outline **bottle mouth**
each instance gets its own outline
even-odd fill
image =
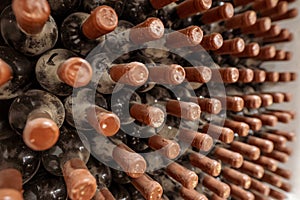
[[[1,58],[0,61],[0,87],[5,84],[13,78],[11,67],[4,61]]]

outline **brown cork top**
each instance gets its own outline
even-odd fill
[[[291,74],[291,81],[295,81],[297,78],[297,74],[298,73],[294,72],[289,73]]]
[[[248,144],[256,146],[263,152],[269,153],[273,151],[274,147],[274,145],[272,141],[253,136],[248,136],[247,140]]]
[[[112,80],[118,83],[125,84],[133,86],[141,86],[145,84],[148,79],[149,73],[148,69],[147,68],[143,63],[137,62],[130,62],[132,63],[121,64],[117,64],[113,65],[110,69],[110,76]]]
[[[251,180],[251,184],[250,189],[256,191],[261,194],[263,195],[268,196],[270,191],[270,187],[260,181],[256,179],[252,178]]]
[[[262,93],[263,94],[256,94],[261,98],[262,102],[261,106],[264,107],[265,107],[269,106],[273,104],[273,98],[270,94],[266,94]]]
[[[263,38],[263,41],[266,43],[274,43],[278,42],[291,41],[293,38],[293,34],[287,29],[281,29],[280,33],[276,36],[271,37],[267,37]]]
[[[280,188],[281,189],[286,192],[291,192],[292,188],[292,185],[290,183],[286,182],[282,182],[282,184]]]
[[[267,31],[271,28],[272,22],[270,18],[268,17],[263,17],[265,18],[261,18],[257,19],[256,23],[252,25],[247,27],[243,27],[241,28],[241,32],[244,34],[252,34],[259,33]]]
[[[240,186],[246,189],[250,189],[249,188],[251,184],[251,178],[247,175],[240,172],[234,169],[228,167],[224,167],[222,170],[222,176],[228,181],[232,183]]]
[[[66,60],[62,63],[60,65],[57,70],[57,74],[60,80],[70,86],[76,88],[85,86],[91,81],[93,72],[91,65],[85,60],[79,57],[73,57]]]
[[[275,46],[265,46],[260,48],[260,53],[254,58],[262,60],[266,60],[274,58],[276,54],[276,50]]]
[[[293,132],[286,131],[280,130],[276,130],[276,129],[274,130],[268,130],[268,132],[273,133],[277,135],[283,136],[284,137],[289,141],[294,141],[296,137],[296,134]]]
[[[245,143],[237,141],[233,141],[230,145],[230,149],[234,151],[239,153],[245,157],[243,158],[247,158],[251,160],[257,160],[259,158],[260,154],[261,153],[259,148],[255,146]]]
[[[253,117],[249,117],[238,115],[234,115],[236,116],[232,116],[232,117],[234,120],[247,123],[250,127],[251,130],[257,131],[261,129],[262,125],[262,121],[260,119]]]
[[[290,179],[292,175],[292,173],[289,169],[285,169],[280,167],[278,167],[274,173],[286,179]]]
[[[151,41],[159,39],[163,36],[164,32],[164,26],[161,20],[157,18],[151,17],[149,17],[143,22],[130,29],[129,36],[130,39],[133,43],[138,44],[142,44]]]
[[[73,200],[90,199],[94,196],[96,192],[97,186],[96,180],[91,173],[90,173],[85,164],[82,160],[75,158],[77,159],[72,159],[64,163],[62,171],[67,188],[69,198]]]
[[[166,105],[166,109],[167,113],[173,116],[174,116],[189,120],[194,121],[200,118],[201,111],[200,106],[195,103],[191,102],[186,102],[175,100],[168,100]]]
[[[203,32],[200,27],[196,26],[189,26],[189,27],[170,33],[166,36],[166,41],[165,46],[170,49],[175,48],[179,48],[193,46],[199,45],[202,40],[203,36]]]
[[[244,68],[243,69],[239,69],[239,78],[238,82],[245,83],[249,83],[253,80],[254,76],[254,73],[252,69]]]
[[[257,17],[256,12],[249,10],[251,11],[246,11],[246,12],[235,15],[231,18],[226,20],[225,23],[225,27],[228,29],[236,29],[238,28],[250,26],[255,24],[257,19]]]
[[[277,151],[278,150],[274,150],[270,153],[264,153],[265,156],[272,158],[282,163],[286,163],[288,161],[289,157],[289,155],[283,152]]]
[[[213,98],[206,98],[196,97],[192,97],[189,99],[193,102],[197,103],[200,107],[202,112],[205,112],[213,114],[218,114],[222,109],[222,105],[220,100]]]
[[[210,68],[205,66],[199,66],[195,67],[186,67],[184,68],[186,75],[186,80],[189,82],[206,83],[210,81],[212,76],[212,73]]]
[[[278,162],[271,158],[264,156],[261,155],[259,159],[254,161],[256,163],[269,170],[269,171],[273,171],[273,172],[277,169],[278,163]]]
[[[221,172],[221,163],[208,157],[203,155],[199,153],[194,152],[189,155],[189,157],[190,163],[194,166],[200,169],[204,172],[210,175],[216,177],[217,175],[218,177]]]
[[[12,189],[5,188],[1,188],[3,189],[0,189],[0,199],[3,200],[23,200],[23,197],[22,192]]]
[[[178,0],[150,0],[150,2],[153,8],[157,10],[163,8],[164,6],[168,6],[166,5],[173,3],[171,2],[175,2]]]
[[[286,13],[288,10],[288,2],[286,1],[280,1],[275,7],[268,9],[266,9],[261,11],[260,14],[262,17],[276,15],[280,15]]]
[[[267,94],[270,94],[272,96],[274,104],[275,103],[280,103],[284,102],[284,94],[280,92],[270,92]]]
[[[201,194],[195,190],[191,189],[188,189],[184,187],[181,187],[180,191],[179,191],[182,198],[186,200],[208,200],[206,196],[202,194]]]
[[[257,95],[253,95],[249,94],[250,95],[243,95],[242,97],[244,101],[245,104],[243,105],[247,108],[252,109],[256,109],[260,107],[262,103],[262,102],[261,98]]]
[[[235,7],[239,6],[243,6],[253,2],[253,0],[233,0]]]
[[[268,71],[267,73],[266,71],[266,80],[264,81],[269,82],[278,82],[279,80],[279,73],[277,72],[272,72]]]
[[[247,174],[251,176],[259,179],[263,177],[264,173],[264,168],[261,166],[257,164],[251,163],[253,162],[247,161],[245,160],[242,165],[239,169],[239,171],[240,171]]]
[[[184,1],[177,6],[177,15],[182,19],[189,17],[198,13],[201,12],[209,10],[212,4],[212,0],[187,0],[185,1]]]
[[[287,199],[287,197],[284,193],[280,192],[277,190],[271,188],[270,191],[269,196],[274,198],[275,199],[279,200],[283,200]]]
[[[279,35],[281,31],[281,27],[279,25],[275,24],[273,25],[271,25],[271,27],[268,31],[256,33],[255,36],[256,37],[262,37],[266,38],[275,37]]]
[[[114,196],[112,194],[108,189],[109,188],[104,187],[103,186],[100,190],[101,195],[103,196],[104,200],[115,200]],[[95,200],[97,200],[96,198]]]
[[[209,35],[204,35],[202,40],[200,44],[201,45],[203,49],[207,50],[211,50],[213,51],[217,50],[221,48],[223,44],[223,38],[221,34],[219,33],[213,33]]]
[[[14,0],[12,3],[12,8],[18,24],[26,33],[35,35],[41,32],[44,26],[50,15],[50,6],[47,0],[34,1],[30,0]]]
[[[215,125],[211,124],[205,124],[203,127],[202,131],[206,133],[215,139],[217,139],[223,142],[228,144],[232,142],[234,138],[234,132],[230,129],[228,128]]]
[[[148,146],[153,149],[156,150],[161,150],[162,154],[169,159],[174,159],[179,155],[180,151],[180,145],[176,142],[175,141],[166,139],[159,135],[154,135],[148,139]]]
[[[41,151],[49,149],[58,141],[59,135],[59,129],[57,125],[53,120],[46,118],[34,118],[36,119],[27,120],[25,127],[23,131],[23,139],[26,145],[30,148],[36,151]]]
[[[21,194],[23,190],[22,183],[23,185],[22,175],[20,171],[13,168],[9,168],[1,170],[0,171],[0,188],[4,189],[11,189],[15,193],[20,192]],[[6,193],[7,195],[9,194],[7,193]],[[1,189],[0,190],[1,192]]]
[[[224,126],[229,128],[235,132],[233,133],[237,133],[238,135],[243,137],[248,135],[250,128],[250,127],[247,123],[241,122],[236,121],[228,119],[225,119],[224,124]]]
[[[191,143],[192,146],[202,151],[208,151],[212,148],[213,144],[213,140],[212,137],[206,134],[200,133],[196,131],[187,129],[180,129],[178,134],[178,138],[179,140],[187,143]]]
[[[257,0],[259,1],[255,1],[252,5],[252,8],[256,11],[258,11],[268,9],[274,8],[277,5],[278,1],[279,0]]]
[[[150,81],[155,82],[160,84],[164,84],[177,85],[182,83],[185,79],[185,72],[184,68],[179,65],[175,64],[170,64],[172,65],[160,65],[156,67],[152,67],[148,69],[149,71],[149,77]]]
[[[122,143],[121,143],[113,149],[112,156],[113,158],[124,171],[129,176],[133,178],[137,178],[142,176],[146,170],[147,166],[147,164],[144,158],[139,154],[130,149],[129,147]]]
[[[165,114],[160,108],[143,104],[134,103],[131,107],[130,109],[130,113],[131,117],[132,117],[138,121],[146,125],[148,125],[156,128],[160,127],[163,123],[166,116],[165,115]]]
[[[215,69],[216,68],[211,69],[212,73],[212,77],[211,80],[217,82],[230,83],[234,83],[238,81],[239,77],[239,70],[237,68],[233,67],[227,67],[223,68]]]
[[[232,111],[237,112],[241,111],[244,107],[244,100],[240,97],[236,96],[232,96],[220,97],[222,96],[218,97],[216,96],[213,98],[215,98],[221,101],[222,105],[222,108],[228,110]]]
[[[137,178],[131,179],[131,182],[134,186],[142,195],[145,199],[152,200],[160,200],[162,196],[163,192],[163,189],[161,185],[157,182],[150,178],[148,175],[145,174]]]
[[[253,82],[257,83],[261,83],[265,81],[266,79],[266,72],[263,70],[254,70],[254,75]]]
[[[275,15],[271,16],[271,18],[273,22],[276,21],[284,20],[294,18],[297,16],[298,16],[298,10],[297,8],[293,8],[284,13],[279,15]]]
[[[86,118],[91,126],[100,134],[102,134],[105,136],[112,136],[116,134],[120,128],[120,120],[117,115],[116,115],[113,113],[108,111],[103,108],[96,106],[92,106],[87,110],[86,114],[87,112]]]
[[[243,39],[241,38],[235,37],[237,38],[225,40],[224,39],[222,47],[215,51],[214,52],[214,53],[219,55],[232,54],[237,54],[243,52],[243,51],[245,47],[245,43]]]
[[[268,111],[265,113],[270,114],[276,117],[277,117],[278,121],[284,123],[288,123],[290,122],[292,118],[290,114],[284,112]]]
[[[212,8],[202,14],[201,18],[201,22],[204,24],[208,24],[229,19],[234,16],[234,8],[231,3],[224,3],[223,5]]]
[[[254,57],[258,55],[260,51],[260,47],[258,43],[254,42],[248,44],[247,45],[246,43],[244,51],[240,53],[236,54],[232,55],[234,56],[239,57]]]
[[[293,149],[291,147],[287,146],[276,146],[275,148],[276,150],[285,154],[289,156],[291,156],[293,153]]]
[[[235,168],[240,168],[242,165],[244,160],[242,155],[241,154],[221,147],[216,147],[216,148],[213,154],[216,158],[221,160],[223,162],[230,165],[231,166]]]
[[[93,40],[98,38],[101,36],[113,31],[117,26],[118,24],[118,17],[114,9],[108,6],[104,5],[96,7],[93,11],[92,11],[90,16],[83,22],[82,27],[82,31],[85,36],[89,39]]]
[[[280,135],[278,135],[271,133],[261,133],[261,137],[265,139],[269,140],[273,142],[275,146],[277,145],[281,146],[285,146],[286,145],[287,139],[284,137]]]
[[[274,186],[279,187],[282,185],[282,181],[281,177],[278,176],[274,174],[269,173],[265,173],[261,180]]]
[[[274,126],[277,124],[278,120],[276,116],[267,114],[256,114],[252,116],[258,118],[262,121],[262,123],[263,125]]]
[[[182,184],[182,186],[187,188],[188,189],[194,189],[198,184],[198,178],[197,174],[193,171],[190,170],[175,162],[173,162],[166,167],[166,173],[177,181]]]
[[[231,196],[235,199],[249,200],[253,200],[255,199],[254,194],[241,188],[242,187],[238,187],[238,186],[233,184],[229,184],[231,191]]]
[[[204,187],[205,187],[214,193],[222,198],[226,199],[230,196],[231,190],[230,192],[230,187],[226,184],[218,180],[213,177],[209,176],[205,176],[202,183]]]
[[[280,72],[279,75],[279,81],[282,82],[287,82],[291,81],[291,73],[289,72]]]
[[[0,87],[6,83],[13,78],[13,73],[11,68],[5,61],[0,58]]]

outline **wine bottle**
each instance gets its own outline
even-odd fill
[[[251,180],[250,176],[247,175],[229,167],[223,167],[220,178],[226,182],[233,184],[234,184],[245,189],[249,189],[251,184]]]
[[[115,10],[119,17],[122,16],[123,11],[124,13],[125,2],[118,0],[104,0],[106,1],[98,0],[83,0],[82,2],[82,6],[83,10],[87,13],[89,13],[94,9],[99,6],[106,5],[111,7]]]
[[[41,56],[37,62],[35,70],[37,79],[39,83],[42,87],[50,92],[60,96],[68,96],[72,94],[74,88],[82,87],[88,84],[92,78],[92,68],[89,63],[85,60],[77,56],[72,52],[68,50],[62,49],[52,49],[46,53]]]
[[[254,162],[254,163],[259,165],[263,167],[263,168],[268,170],[269,171],[276,171],[276,170],[278,166],[278,162],[275,160],[271,158],[261,155],[259,159],[252,162]]]
[[[59,135],[59,127],[61,127],[65,117],[65,110],[61,101],[55,96],[51,94],[41,90],[30,90],[25,93],[14,100],[10,107],[9,116],[9,122],[11,126],[18,134],[22,135],[24,141],[27,146],[34,150],[38,151],[42,151],[50,148],[58,141]]]
[[[59,176],[63,176],[65,181],[68,193],[69,198],[74,199],[78,199],[82,198],[87,199],[91,199],[95,194],[97,185],[96,180],[89,171],[86,165],[90,155],[89,151],[89,147],[87,143],[87,139],[82,135],[78,136],[77,130],[69,127],[63,126],[61,130],[60,140],[50,149],[42,153],[42,162],[45,169],[54,175]]]
[[[131,198],[129,191],[124,186],[117,183],[114,183],[112,187],[110,189],[115,199],[117,199],[130,200]]]
[[[2,46],[0,48],[0,74],[0,99],[11,99],[16,97],[22,94],[30,85],[30,80],[32,76],[32,73],[34,69],[32,65],[28,59],[24,56],[10,48]]]
[[[279,21],[286,20],[294,18],[298,15],[298,10],[296,8],[292,8],[290,9],[286,12],[282,14],[278,14],[271,17],[272,21]]]
[[[231,193],[230,192],[231,197],[236,198],[234,199],[249,200],[254,200],[255,198],[253,194],[254,193],[248,192],[250,191],[245,190],[238,186],[234,184],[229,184]]]
[[[77,11],[80,5],[81,5],[81,1],[79,0],[72,1],[64,0],[54,1],[56,0],[48,0],[48,2],[50,6],[51,10],[51,14],[55,19],[57,21],[61,22],[61,20],[65,18],[65,17],[71,13]]]
[[[267,16],[280,15],[286,13],[288,10],[288,2],[286,1],[279,1],[275,7],[262,10],[263,11],[260,11],[259,15],[263,17]]]
[[[61,29],[65,31],[61,31],[61,39],[64,47],[70,50],[83,56],[85,56],[95,47],[102,41],[104,40],[104,35],[114,30],[118,23],[118,17],[114,10],[111,7],[103,5],[105,6],[100,6],[94,9],[91,15],[85,13],[79,12],[73,13],[63,20],[61,27]],[[102,20],[96,20],[100,18]]]
[[[263,167],[261,165],[257,164],[256,164],[251,161],[244,160],[242,165],[239,169],[240,172],[247,174],[252,177],[259,179],[261,179],[263,176],[265,171]]]
[[[262,182],[261,181],[254,178],[252,178],[251,181],[250,189],[253,193],[253,191],[262,195],[268,196],[270,192],[270,187],[266,184]]]
[[[18,170],[11,168],[6,168],[8,169],[4,169],[0,170],[0,182],[1,180],[0,189],[0,198],[3,199],[8,199],[23,200],[22,188],[22,176]]]
[[[14,0],[11,6],[9,6],[2,12],[1,17],[1,30],[2,36],[6,43],[18,51],[28,56],[37,56],[54,47],[58,38],[58,31],[57,26],[54,20],[50,15],[50,8],[49,4],[46,0],[38,1],[33,3],[30,1]]]
[[[116,114],[107,110],[107,104],[106,100],[103,96],[89,88],[85,88],[74,92],[74,94],[68,97],[65,101],[66,116],[66,120],[71,126],[75,127],[80,130],[96,130],[100,134],[107,136],[111,136],[117,133],[120,127],[120,120]]]

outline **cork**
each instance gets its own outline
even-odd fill
[[[265,139],[272,141],[275,144],[273,145],[285,146],[287,141],[288,140],[284,137],[279,135],[277,135],[270,133],[261,133],[260,136]]]
[[[231,18],[226,20],[225,23],[225,27],[228,29],[236,29],[238,28],[251,26],[255,24],[257,19],[257,17],[256,12],[255,12],[251,10],[238,14],[235,15]]]
[[[59,138],[59,129],[57,125],[52,119],[40,117],[41,118],[36,118],[27,120],[26,124],[23,131],[23,139],[26,145],[33,150],[38,151],[43,151],[49,149],[53,146],[55,145]]]
[[[263,125],[272,126],[276,126],[278,121],[277,117],[272,115],[266,114],[256,114],[252,115],[253,117],[258,118],[261,120]]]
[[[261,166],[257,164],[251,163],[253,162],[247,161],[245,160],[242,165],[239,169],[239,171],[249,175],[250,176],[254,177],[258,179],[262,178],[264,174],[264,168]]]
[[[268,200],[268,197],[267,197],[255,192],[253,192],[254,196],[255,196],[255,200]]]
[[[286,163],[288,161],[289,157],[289,155],[283,152],[277,151],[278,150],[274,150],[270,153],[264,153],[264,155],[278,161],[282,163]]]
[[[234,184],[246,189],[249,189],[251,184],[251,178],[249,176],[238,171],[228,167],[224,167],[222,170],[222,177],[227,181]]]
[[[286,124],[290,122],[292,118],[290,114],[284,112],[268,111],[265,113],[270,114],[276,117],[277,117],[278,121],[279,122],[284,123]]]
[[[240,168],[242,165],[244,160],[242,155],[236,152],[220,147],[216,147],[215,152],[214,150],[213,156],[220,160],[226,164],[229,164],[231,167],[236,168]]]
[[[272,27],[267,31],[259,32],[254,35],[256,37],[261,37],[266,38],[275,37],[279,35],[281,31],[281,27],[279,25],[275,24],[270,26]]]
[[[5,188],[1,188],[0,191],[0,199],[5,200],[23,200],[23,197],[22,192],[12,189]]]
[[[0,58],[0,87],[10,81],[13,77],[13,73],[11,68],[5,61]]]
[[[254,71],[254,75],[253,82],[256,83],[261,83],[265,81],[266,79],[266,72],[263,70],[252,70]]]
[[[132,63],[121,64],[117,64],[112,66],[109,71],[111,79],[115,82],[132,86],[141,86],[145,84],[148,79],[149,73],[148,69],[147,68],[143,63],[137,62],[130,62]]]
[[[279,80],[279,72],[268,71],[267,73],[266,71],[266,80],[264,81],[269,82],[278,82]]]
[[[201,18],[201,22],[204,24],[208,24],[221,21],[232,18],[234,14],[234,8],[232,4],[230,3],[224,3],[223,5],[212,8],[202,14]]]
[[[276,150],[285,154],[289,156],[291,156],[293,153],[293,149],[291,147],[285,146],[276,146],[275,149]]]
[[[219,175],[221,172],[221,163],[215,160],[211,159],[206,156],[203,155],[199,153],[194,152],[189,155],[189,157],[190,163],[194,166],[200,169],[204,172],[211,176],[215,176],[213,177],[219,176]]]
[[[100,189],[100,193],[103,195],[104,199],[105,200],[115,200],[114,196],[112,194],[108,189],[109,188],[104,187]]]
[[[182,83],[185,79],[185,72],[184,68],[179,65],[175,64],[170,64],[172,65],[160,65],[156,67],[154,67],[148,68],[149,72],[149,77],[150,81],[155,82],[160,84],[164,84],[177,85]]]
[[[23,185],[22,175],[20,171],[16,169],[12,168],[7,168],[5,169],[0,170],[0,198],[2,194],[3,195],[11,196],[18,195],[18,193],[22,194],[23,190],[23,188],[22,183]],[[10,195],[9,191],[13,192]],[[5,199],[4,197],[3,199]]]
[[[83,22],[82,27],[82,31],[85,36],[89,39],[94,40],[110,32],[111,32],[117,27],[118,23],[118,17],[114,9],[108,6],[104,5],[96,7],[93,11],[92,11],[90,16]]]
[[[146,125],[152,126],[152,127],[156,128],[160,127],[163,123],[165,118],[165,114],[160,108],[143,104],[134,103],[131,107],[130,109],[130,113],[131,117],[140,122]]]
[[[206,196],[202,194],[201,194],[195,190],[184,188],[186,187],[181,187],[180,191],[179,191],[182,198],[186,200],[208,200]]]
[[[218,180],[213,177],[209,176],[205,176],[202,182],[202,185],[214,193],[222,198],[223,198],[227,199],[230,195],[231,191],[230,192],[230,187],[226,184]]]
[[[210,81],[212,76],[212,74],[211,69],[205,66],[198,66],[194,67],[186,67],[184,68],[186,75],[186,80],[189,82],[206,83]]]
[[[142,176],[144,173],[147,167],[146,161],[145,160],[142,156],[137,153],[136,153],[124,144],[121,143],[113,149],[112,156],[113,158],[124,171],[129,176],[133,178],[137,178]]]
[[[265,173],[263,177],[262,176],[261,181],[268,183],[271,185],[275,186],[276,187],[280,187],[282,184],[282,179],[278,176],[274,174],[269,173]]]
[[[262,10],[274,8],[277,5],[278,1],[279,0],[257,0],[259,1],[255,1],[252,5],[252,9],[256,11],[260,11]]]
[[[240,6],[244,6],[248,4],[253,2],[253,0],[233,0],[233,2],[235,6],[235,7]]]
[[[272,96],[274,104],[275,103],[280,103],[284,102],[284,94],[280,92],[271,92],[267,94],[270,94]]]
[[[268,111],[277,112],[286,113],[290,115],[292,119],[295,119],[296,115],[296,111],[289,110],[285,110],[273,109],[268,109]]]
[[[252,117],[241,116],[239,115],[234,115],[236,116],[232,116],[232,117],[234,120],[247,123],[250,127],[251,130],[256,131],[260,130],[262,126],[262,121],[260,119]]]
[[[268,61],[282,61],[286,59],[286,52],[282,50],[276,50],[275,55],[273,58],[265,60]]]
[[[265,46],[260,48],[260,53],[254,58],[261,60],[269,60],[275,57],[276,53],[276,51],[275,46]]]
[[[260,156],[260,158],[259,159],[254,161],[256,164],[260,165],[266,169],[270,171],[274,171],[273,172],[277,169],[278,163],[278,162],[271,158],[269,158],[265,156]]]
[[[282,184],[280,188],[282,190],[286,192],[291,192],[292,188],[292,185],[290,183],[286,182],[282,182]]]
[[[202,151],[208,151],[212,148],[213,144],[213,140],[212,137],[206,134],[200,133],[196,131],[182,128],[182,129],[179,130],[178,134],[178,138],[179,140],[187,143],[191,143],[191,147],[192,146]]]
[[[229,128],[235,132],[233,133],[237,133],[239,136],[244,137],[248,135],[250,128],[250,127],[247,123],[241,122],[236,121],[228,119],[225,119],[224,124],[225,127]]]
[[[209,196],[210,198],[210,200],[225,200],[225,199],[219,196],[214,193],[213,193]]]
[[[151,17],[149,17],[143,22],[130,29],[129,35],[130,41],[134,43],[135,44],[143,44],[147,42],[152,41],[159,39],[163,36],[164,32],[164,26],[161,20],[157,18]]]
[[[245,83],[249,83],[253,80],[254,76],[254,73],[252,69],[242,68],[244,69],[239,69],[239,77],[238,82]]]
[[[220,100],[213,98],[208,98],[196,97],[192,97],[189,99],[193,102],[197,103],[200,107],[202,112],[205,112],[213,114],[218,114],[222,109],[222,105]]]
[[[231,195],[234,199],[247,200],[253,200],[255,199],[254,195],[250,192],[245,190],[240,187],[237,186],[233,184],[229,184],[231,191]]]
[[[285,51],[285,56],[283,60],[284,61],[288,61],[292,59],[293,55],[293,53],[289,51]]]
[[[116,134],[120,128],[120,120],[117,115],[113,113],[108,111],[103,108],[96,106],[91,106],[91,107],[87,109],[86,114],[87,112],[86,118],[89,123],[98,133],[103,135],[106,136],[112,136]]]
[[[222,35],[219,33],[211,33],[213,34],[205,35],[204,35],[202,40],[200,44],[202,47],[204,49],[208,51],[210,50],[215,51],[219,49],[223,46],[223,41],[224,43]]]
[[[166,139],[159,135],[153,135],[155,136],[151,136],[148,140],[148,146],[154,150],[161,150],[163,155],[169,159],[174,159],[179,155],[180,151],[180,145],[176,142],[172,140]]]
[[[13,1],[12,2],[12,9],[16,18],[16,20],[21,29],[27,33],[33,35],[39,34],[42,30],[50,15],[50,6],[47,0],[34,1],[28,0],[15,0]]]
[[[189,120],[194,121],[200,118],[201,111],[200,106],[195,103],[191,102],[186,102],[175,100],[168,100],[166,106],[166,112],[171,115],[174,116]]]
[[[284,1],[280,1],[275,7],[269,9],[265,9],[260,12],[260,15],[263,17],[275,15],[280,15],[286,13],[288,10],[288,2]]]
[[[210,8],[212,4],[212,0],[187,0],[185,1],[184,1],[177,6],[177,14],[180,19],[183,19],[194,15],[200,12],[202,12],[206,11]]]
[[[241,154],[245,158],[249,159],[250,160],[257,160],[259,158],[260,154],[261,153],[259,148],[253,145],[252,145],[245,143],[237,141],[233,141],[230,145],[230,149],[236,152]]]
[[[239,70],[237,68],[233,67],[227,67],[225,68],[220,68],[216,69],[216,68],[211,69],[212,73],[212,76],[211,81],[225,83],[234,83],[238,81],[239,77]]]
[[[269,30],[270,29],[272,24],[271,23],[271,19],[268,17],[265,17],[257,19],[256,23],[250,26],[245,27],[241,27],[241,29],[240,29],[243,34],[254,34],[262,32],[265,32]]]
[[[232,111],[237,112],[241,111],[244,107],[244,101],[241,97],[235,96],[228,96],[224,97],[218,96],[220,97],[215,96],[214,98],[215,98],[221,101],[222,105],[222,108],[228,110]]]
[[[262,152],[269,153],[273,151],[274,147],[274,145],[272,141],[265,139],[260,138],[253,136],[248,136],[247,141],[248,144],[253,145],[259,148]]]
[[[286,179],[290,179],[292,176],[292,172],[288,169],[286,169],[279,167],[273,172],[276,174],[279,176],[280,176]]]
[[[76,158],[68,161],[64,163],[62,171],[66,185],[69,198],[73,200],[90,199],[95,195],[97,187],[96,179],[93,176],[89,171],[86,166],[84,162],[78,158]]]
[[[209,135],[213,138],[221,141],[228,144],[232,142],[234,138],[234,132],[230,129],[228,128],[215,125],[211,124],[205,124],[202,129],[203,132],[208,134]]]
[[[215,51],[214,52],[215,54],[220,55],[233,54],[237,54],[243,52],[243,51],[245,47],[245,43],[243,39],[241,38],[235,37],[237,38],[225,40],[224,39],[222,47]]]
[[[145,174],[137,178],[131,179],[131,182],[134,186],[142,195],[145,199],[158,200],[160,200],[162,196],[163,192],[163,189],[161,185],[157,182],[150,178],[148,175]]]
[[[291,76],[291,81],[293,81],[297,80],[297,73],[295,72],[290,72]]]
[[[270,191],[270,187],[258,180],[254,178],[251,179],[251,184],[250,189],[253,191],[259,192],[258,193],[263,195],[268,196]]]
[[[290,82],[291,80],[291,73],[289,72],[280,72],[279,75],[279,81],[282,82]]]
[[[153,8],[156,10],[163,8],[164,6],[168,6],[166,5],[173,3],[171,2],[175,2],[178,0],[150,0],[150,2]]]
[[[284,29],[284,27],[277,36],[271,37],[263,38],[263,41],[266,43],[277,43],[281,42],[290,41],[293,39],[293,35],[288,29]]]
[[[261,98],[262,102],[261,106],[264,107],[265,107],[269,106],[273,104],[273,99],[272,95],[268,94],[260,93],[262,94],[256,94]]]
[[[182,186],[187,188],[188,189],[194,189],[198,184],[198,178],[197,174],[193,171],[190,170],[175,162],[173,162],[167,166],[165,170],[167,174],[173,178],[177,181],[182,184]]]
[[[286,12],[282,14],[278,15],[275,15],[271,16],[271,18],[273,22],[278,21],[290,19],[294,18],[298,16],[298,12],[297,8],[293,8],[291,9],[290,9]]]
[[[244,51],[240,53],[236,54],[235,54],[232,56],[239,57],[247,57],[249,58],[254,57],[258,55],[260,51],[260,47],[258,43],[254,42],[248,44],[247,45],[246,43]]]
[[[290,131],[276,130],[276,129],[274,130],[268,130],[268,132],[281,136],[285,137],[287,140],[291,142],[295,140],[296,138],[296,134],[294,132]]]
[[[170,33],[166,35],[166,39],[165,46],[170,49],[171,49],[194,46],[199,45],[202,40],[203,36],[203,32],[200,27],[196,26],[189,26],[189,27],[176,31]]]
[[[250,95],[243,95],[242,97],[244,101],[244,106],[247,108],[252,109],[256,109],[260,107],[262,103],[262,102],[261,98],[257,95],[252,95],[248,94]]]
[[[76,88],[86,86],[90,82],[92,78],[93,72],[91,65],[85,60],[79,57],[73,57],[66,60],[62,63],[61,63],[57,69],[57,74],[60,80],[70,86]]]
[[[287,199],[287,197],[284,193],[280,192],[277,190],[271,188],[270,191],[269,196],[274,198],[275,199],[279,200],[283,200]]]

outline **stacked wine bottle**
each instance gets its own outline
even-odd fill
[[[293,0],[133,0],[128,1],[106,0],[2,0],[0,7],[1,14],[0,63],[0,200],[89,200],[120,199],[124,200],[157,199],[214,200],[224,199],[249,200],[286,199],[286,193],[291,191],[291,171],[284,166],[293,152],[288,143],[295,139],[295,133],[277,128],[278,123],[287,124],[295,118],[296,112],[288,110],[276,109],[271,105],[291,102],[293,94],[283,91],[272,92],[264,89],[280,84],[287,84],[296,80],[297,75],[294,71],[276,72],[264,67],[265,62],[288,62],[292,57],[292,52],[278,48],[277,44],[293,41],[293,33],[276,22],[292,19],[299,13],[293,6]]]

